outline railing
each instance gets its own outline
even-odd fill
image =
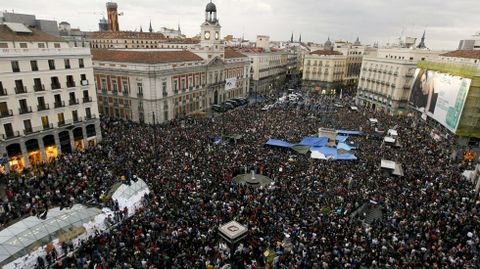
[[[37,110],[40,111],[49,110],[49,104],[45,104],[41,105],[37,105]]]
[[[33,112],[32,111],[32,110],[31,106],[26,106],[28,107],[20,107],[19,110],[19,114],[24,114]]]
[[[13,112],[11,109],[6,111],[1,111],[0,114],[0,118],[10,117],[13,116]]]
[[[89,97],[83,97],[83,103],[87,103],[92,102],[92,97],[88,96]]]
[[[25,129],[24,128],[23,133],[26,135],[34,133],[33,129],[31,128],[27,129]]]
[[[2,134],[2,139],[5,140],[6,140],[18,137],[20,136],[20,132],[18,131],[13,131],[12,133]]]
[[[65,102],[63,101],[59,101],[61,102],[55,102],[54,105],[55,108],[65,107]]]
[[[52,83],[51,85],[51,89],[54,90],[61,89],[61,84],[59,83]]]
[[[53,125],[51,122],[50,124],[44,125],[43,126],[43,130],[46,130],[53,129]]]
[[[164,97],[168,96],[168,92],[164,92],[162,93],[163,97]]]
[[[81,117],[76,117],[78,118],[74,118],[73,121],[75,123],[84,121],[83,120],[83,118]]]
[[[45,91],[45,88],[43,84],[35,84],[34,87],[33,86],[35,92],[44,91]]]
[[[66,82],[67,88],[71,88],[76,87],[75,81],[68,81]]]
[[[26,86],[21,86],[23,87],[15,87],[15,93],[18,94],[22,94],[27,93],[27,89]]]
[[[4,88],[0,88],[0,96],[4,96],[8,95],[8,93],[6,89]]]
[[[96,115],[94,114],[92,115],[87,115],[85,116],[85,120],[89,120],[96,119]]]
[[[69,101],[69,105],[74,105],[79,104],[79,100],[77,99],[70,99]]]
[[[139,93],[141,92],[137,93],[137,97],[143,97],[143,93]]]

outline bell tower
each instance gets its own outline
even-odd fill
[[[212,59],[217,56],[223,59],[224,57],[224,45],[221,39],[221,27],[217,15],[217,9],[215,4],[210,1],[207,5],[205,11],[205,20],[201,27],[201,39],[200,44],[203,50],[207,52],[206,59]]]

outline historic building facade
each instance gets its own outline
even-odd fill
[[[0,117],[1,121],[0,132],[0,171],[18,170],[54,159],[57,155],[83,149],[101,140],[101,134],[94,85],[89,82],[94,82],[90,48],[70,48],[68,42],[56,36],[19,24],[12,25],[6,24],[0,24],[0,46],[2,50],[0,57]]]

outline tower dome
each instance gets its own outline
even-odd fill
[[[208,12],[217,12],[216,5],[213,3],[211,2],[207,4],[206,9],[205,11]]]

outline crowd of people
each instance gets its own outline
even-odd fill
[[[108,202],[105,195],[114,183],[138,177],[146,181],[152,192],[144,198],[145,207],[106,233],[98,234],[83,243],[77,251],[69,253],[64,259],[47,262],[55,268],[218,268],[227,264],[239,268],[479,268],[480,199],[473,186],[461,176],[465,165],[451,158],[451,141],[432,139],[429,127],[422,122],[368,110],[351,111],[346,105],[352,100],[310,95],[299,105],[277,104],[264,112],[263,105],[253,104],[211,117],[181,119],[154,126],[102,118],[103,141],[95,148],[60,156],[56,161],[19,174],[2,175],[0,181],[4,186],[6,199],[1,201],[0,221],[3,228],[19,217],[39,214],[54,206],[67,207],[75,203],[102,205]],[[315,160],[290,150],[264,146],[269,138],[298,142],[305,136],[315,135],[320,127],[363,131],[361,136],[349,138],[360,146],[355,152],[358,161]],[[234,219],[248,228],[247,237],[233,248],[224,242],[218,233],[218,227]],[[234,175],[251,170],[268,176],[274,181],[269,187],[257,188],[236,184],[232,179]],[[373,201],[383,209],[383,218],[368,225],[359,219],[351,219],[351,213],[368,201]],[[375,130],[368,118],[376,118],[384,129],[396,126],[402,148],[388,146],[374,138]],[[385,175],[380,168],[381,159],[393,160],[403,165],[404,177]],[[236,140],[212,138],[239,135]],[[342,102],[343,107],[333,105]]]

